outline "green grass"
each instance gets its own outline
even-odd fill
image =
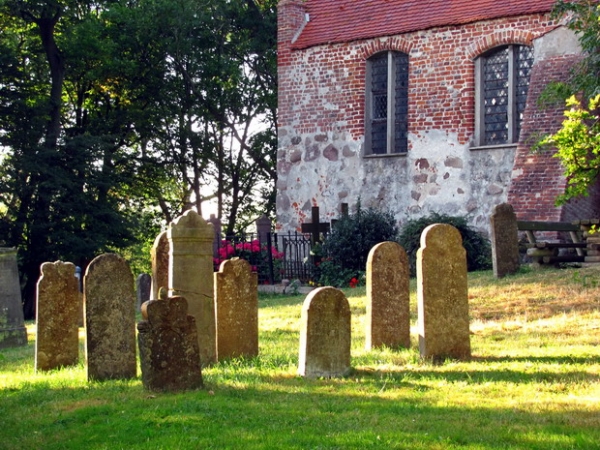
[[[449,361],[437,366],[419,360],[416,331],[412,333],[413,349],[384,349],[368,352],[364,350],[365,288],[347,289],[353,315],[352,376],[342,379],[305,379],[297,376],[300,311],[304,296],[263,296],[260,300],[260,356],[253,359],[222,362],[203,372],[206,387],[202,390],[176,394],[160,394],[144,391],[140,380],[87,383],[83,363],[77,367],[34,375],[34,325],[28,323],[29,346],[0,351],[0,449],[427,449],[600,449],[600,267],[526,272],[496,281],[489,272],[469,274],[469,287],[473,359],[468,362]],[[414,288],[412,296],[413,323],[417,323]]]

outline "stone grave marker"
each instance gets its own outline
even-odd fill
[[[17,263],[17,250],[13,248],[0,248],[0,348],[14,347],[27,345],[27,331],[25,327],[19,277]]]
[[[492,249],[492,258],[494,275],[498,278],[517,272],[520,266],[517,219],[512,205],[505,202],[494,207],[490,220],[491,239]]]
[[[88,266],[84,278],[86,345],[86,355],[88,380],[126,379],[136,377],[135,300],[133,275],[127,262],[117,254],[104,254],[95,258]]]
[[[41,264],[41,275],[37,284],[36,324],[35,371],[45,371],[78,364],[79,355],[79,340],[80,302],[79,281],[75,274],[75,265],[69,262],[58,261],[53,263],[49,262]]]
[[[417,253],[417,286],[418,308],[419,348],[422,358],[440,362],[447,358],[465,360],[471,357],[470,340],[466,252],[463,246],[460,232],[449,224],[434,224],[426,227],[421,236],[420,248]]]
[[[147,389],[153,391],[166,391],[173,392],[201,388],[203,384],[198,343],[196,324],[193,316],[187,314],[187,301],[182,297],[171,297],[171,298],[147,301],[142,306],[142,316],[144,320],[138,324],[138,337],[143,385]]]
[[[159,299],[159,291],[161,287],[168,289],[169,263],[169,242],[166,231],[162,231],[155,239],[151,252],[152,275],[151,276],[151,299]]]
[[[136,281],[136,290],[137,310],[140,311],[141,309],[141,305],[150,299],[151,292],[152,278],[149,274],[142,273],[137,276]]]
[[[408,257],[404,249],[398,244],[394,242],[382,242],[373,247],[369,253],[367,262],[366,281],[367,300],[366,317],[366,333],[365,337],[367,350],[378,347],[385,346],[394,348],[401,347],[410,348],[409,269]]]
[[[351,315],[348,301],[341,290],[331,287],[321,287],[311,292],[306,298],[302,307],[299,361],[299,375],[307,377],[340,377],[348,375],[351,369]]]
[[[195,317],[198,334],[198,338],[201,362],[203,367],[217,362],[216,331],[216,324],[214,298],[213,242],[215,235],[212,224],[206,222],[199,214],[192,210],[188,210],[170,224],[167,234],[169,241],[169,296],[183,296],[187,299],[189,314]]]
[[[215,284],[215,302],[217,322],[217,352],[219,360],[240,356],[251,357],[258,355],[258,275],[252,272],[250,264],[246,260],[235,258],[224,261],[220,266],[219,271],[214,274]]]

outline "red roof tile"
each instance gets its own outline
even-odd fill
[[[395,35],[434,27],[464,24],[482,20],[550,11],[556,0],[306,0],[305,4],[310,20],[306,25],[293,47],[302,48],[323,44],[345,42],[376,37]]]

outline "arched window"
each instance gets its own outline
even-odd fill
[[[367,60],[367,71],[365,107],[366,116],[365,121],[365,146],[367,155],[372,155],[406,153],[408,146],[408,55],[400,52],[389,51],[376,54]]]
[[[531,70],[533,63],[533,48],[523,45],[508,45],[495,48],[477,58],[476,63],[476,123],[475,138],[477,146],[487,146],[513,144],[518,141],[527,95]]]

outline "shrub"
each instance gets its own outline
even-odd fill
[[[327,235],[321,248],[316,251],[317,255],[322,257],[322,261],[316,271],[316,279],[319,284],[340,287],[355,286],[363,282],[368,254],[372,247],[378,243],[396,239],[398,230],[395,220],[391,212],[386,212],[370,208],[364,211],[358,202],[356,209],[356,213],[343,217],[335,223],[331,232]]]
[[[409,258],[411,276],[416,276],[416,255],[420,245],[420,238],[423,231],[427,226],[437,223],[443,223],[451,225],[458,229],[461,234],[463,241],[463,245],[466,250],[467,256],[467,265],[468,271],[486,270],[492,268],[491,259],[491,246],[489,241],[481,234],[468,226],[465,218],[433,213],[431,215],[417,219],[407,221],[403,227],[398,238],[399,244],[403,246]]]
[[[213,258],[215,271],[218,271],[220,264],[226,260],[235,257],[248,261],[251,266],[252,272],[258,272],[259,282],[269,280],[269,252],[266,244],[262,244],[257,240],[253,240],[249,242],[240,242],[236,243],[228,240],[221,240],[217,256]],[[271,250],[271,257],[274,268],[274,281],[281,281],[281,270],[283,253],[278,251],[273,247]]]

